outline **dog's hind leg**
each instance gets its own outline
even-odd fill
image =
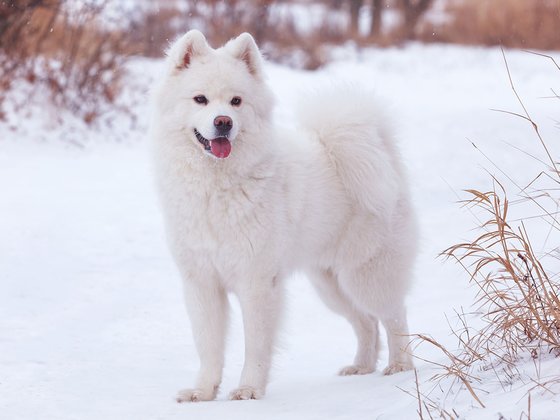
[[[399,271],[396,266],[388,264],[383,258],[375,258],[357,268],[345,271],[340,277],[339,286],[351,299],[357,307],[373,316],[378,316],[386,330],[389,352],[389,362],[387,368],[382,372],[386,375],[408,370],[413,368],[412,357],[410,352],[406,311],[404,304],[406,283],[404,276],[408,273],[404,269]]]
[[[379,350],[378,323],[377,318],[362,311],[355,307],[351,301],[342,291],[339,286],[336,276],[329,270],[322,270],[308,274],[311,280],[320,297],[330,309],[346,318],[350,323],[353,328],[357,338],[357,350],[353,364],[342,368],[339,372],[340,375],[344,375],[367,374],[375,371]]]
[[[407,349],[409,340],[408,333],[408,329],[405,310],[403,306],[394,310],[389,316],[385,315],[381,318],[382,323],[386,330],[389,350],[389,361],[388,365],[383,371],[383,375],[389,375],[403,371],[409,370],[413,368],[412,356]]]
[[[184,282],[185,297],[192,328],[193,336],[200,360],[200,368],[194,389],[181,390],[177,396],[177,402],[192,402],[213,400],[216,396],[221,380],[224,361],[225,342],[229,304],[226,293],[217,282],[206,279],[209,281],[197,283],[188,280]]]

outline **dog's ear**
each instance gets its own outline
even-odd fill
[[[172,66],[176,70],[181,70],[189,67],[193,58],[197,56],[204,55],[210,48],[203,34],[197,30],[190,30],[176,41],[169,50],[167,54]]]
[[[262,69],[263,63],[262,57],[258,48],[252,36],[248,33],[242,33],[236,38],[229,41],[225,47],[234,57],[244,61],[250,73],[256,77],[262,79],[263,73]]]

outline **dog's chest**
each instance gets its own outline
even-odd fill
[[[238,253],[245,255],[254,254],[258,249],[263,247],[263,243],[269,235],[271,217],[261,193],[257,189],[246,186],[230,186],[226,188],[218,188],[207,190],[202,193],[188,193],[180,205],[175,207],[175,218],[183,226],[181,238],[189,248],[201,250],[217,257],[225,253],[231,254]]]

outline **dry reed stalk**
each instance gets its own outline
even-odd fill
[[[455,410],[448,411],[441,407],[440,404],[432,399],[426,394],[421,391],[418,375],[416,370],[414,370],[415,374],[415,388],[414,393],[408,390],[398,387],[402,391],[414,398],[418,404],[417,414],[421,420],[428,418],[434,420],[434,417],[445,420],[459,420],[460,416]]]

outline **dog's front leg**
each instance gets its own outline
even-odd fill
[[[187,389],[180,391],[177,397],[177,402],[192,402],[213,400],[216,396],[222,377],[224,361],[225,342],[229,304],[226,293],[217,282],[212,280],[196,282],[185,279],[184,286],[186,304],[192,327],[193,336],[200,360],[200,368],[194,389]]]
[[[245,340],[245,361],[238,388],[231,392],[230,399],[236,400],[257,399],[263,396],[266,390],[274,345],[278,327],[283,297],[281,288],[274,277],[253,280],[237,290],[243,317]]]

